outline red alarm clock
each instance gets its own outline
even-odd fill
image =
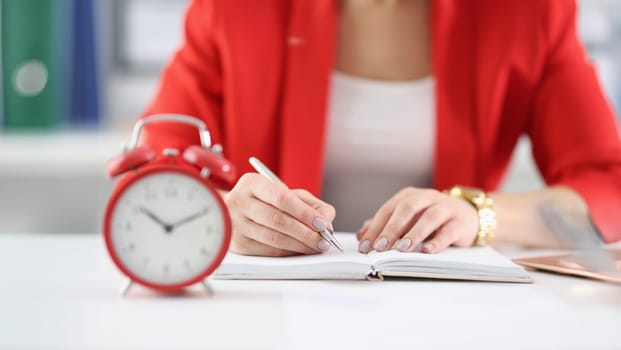
[[[122,294],[125,294],[133,282],[164,292],[175,292],[195,283],[204,281],[220,264],[228,249],[231,236],[231,223],[228,211],[216,188],[229,187],[235,179],[235,171],[233,165],[223,157],[220,145],[211,146],[211,138],[205,124],[196,118],[180,115],[154,115],[138,121],[134,128],[130,145],[119,155],[109,162],[106,169],[109,176],[123,175],[111,194],[105,213],[103,229],[107,249],[114,263],[130,279]],[[190,124],[196,127],[201,139],[201,145],[190,146],[184,150],[166,149],[159,153],[144,145],[138,146],[141,131],[145,125],[158,122],[174,122]]]

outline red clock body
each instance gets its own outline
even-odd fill
[[[204,281],[221,263],[229,247],[231,236],[231,222],[227,208],[218,192],[218,188],[230,188],[236,178],[234,166],[223,157],[222,147],[216,144],[212,147],[210,134],[205,124],[199,119],[190,116],[171,114],[161,114],[141,119],[135,124],[129,146],[125,147],[122,153],[108,162],[106,170],[110,177],[122,176],[111,194],[104,216],[103,229],[106,247],[115,265],[133,282],[164,292],[175,292],[195,283]],[[193,126],[197,129],[201,142],[182,151],[175,149],[165,149],[158,153],[146,145],[139,145],[141,132],[146,125],[153,123],[179,123]]]
[[[189,164],[179,156],[171,155],[154,160],[126,173],[116,185],[106,208],[103,230],[107,249],[116,266],[134,282],[163,292],[174,292],[205,279],[218,267],[227,252],[231,236],[231,223],[227,209],[216,188],[195,166]]]

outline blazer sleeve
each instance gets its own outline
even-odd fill
[[[183,43],[163,72],[155,97],[141,118],[154,114],[167,113],[182,114],[197,117],[205,122],[211,134],[213,140],[220,143],[222,124],[222,86],[221,69],[218,49],[216,43],[217,34],[215,28],[214,2],[206,0],[192,0],[187,10],[184,25],[184,32]],[[159,123],[146,125],[141,142],[157,150],[164,148],[176,148],[182,150],[193,144],[200,144],[200,140],[196,129],[190,126],[176,123]]]
[[[551,185],[565,185],[572,188],[580,194],[588,205],[591,218],[606,243],[621,240],[621,140],[617,123],[612,110],[604,96],[592,65],[588,62],[586,53],[579,41],[576,32],[576,1],[550,1],[550,11],[546,27],[548,46],[546,61],[542,78],[539,83],[527,132],[532,141],[533,155],[545,181]]]

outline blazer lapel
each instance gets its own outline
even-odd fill
[[[337,11],[335,0],[290,0],[289,23],[286,33],[286,64],[283,84],[280,156],[279,172],[285,182],[293,188],[303,187],[315,194],[319,193],[323,177],[325,126],[330,73],[333,67],[335,47]]]
[[[326,114],[330,75],[334,61],[337,18],[336,2],[332,0],[290,0],[289,21],[286,40],[286,64],[283,85],[279,175],[292,187],[304,187],[315,194],[319,193],[323,179]],[[436,103],[437,109],[436,146],[434,173],[434,187],[441,189],[457,184],[480,186],[479,179],[477,143],[478,129],[476,94],[475,49],[470,39],[474,38],[474,22],[469,16],[475,15],[465,6],[460,6],[451,0],[434,0],[432,7],[433,64],[436,83]]]

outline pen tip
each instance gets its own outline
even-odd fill
[[[331,241],[332,241],[332,245],[336,248],[341,252],[342,252],[343,254],[344,250],[340,243],[334,238],[332,238]]]

